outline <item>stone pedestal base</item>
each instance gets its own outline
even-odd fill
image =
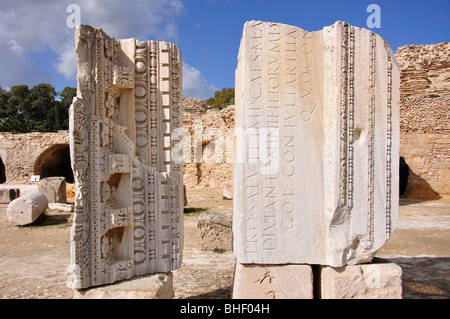
[[[324,266],[320,266],[320,293],[321,299],[402,299],[402,270],[400,266],[392,263],[382,263],[374,262],[372,263],[335,268]]]
[[[237,261],[235,271],[233,293],[233,299],[313,299],[313,274],[311,266],[307,265],[270,265],[240,264]]]
[[[110,285],[101,286],[82,290],[74,290],[73,297],[75,299],[170,299],[174,297],[173,280],[173,274],[170,272],[163,274],[163,273],[140,277]]]
[[[395,264],[376,261],[369,264],[354,265],[336,268],[325,266],[316,266],[291,264],[287,265],[264,265],[236,263],[233,292],[233,299],[311,299],[315,298],[322,299],[402,299],[402,268]],[[311,267],[315,267],[314,275]]]

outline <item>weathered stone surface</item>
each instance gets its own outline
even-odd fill
[[[205,212],[201,214],[198,223],[198,236],[203,250],[232,250],[232,212]]]
[[[227,180],[223,188],[223,197],[226,199],[233,199],[233,179]]]
[[[37,192],[38,190],[38,186],[36,185],[14,184],[3,184],[5,185],[0,185],[0,204],[8,204],[13,200],[19,197],[32,192]]]
[[[19,188],[10,187],[6,186],[0,186],[0,204],[8,204],[12,201],[20,196],[20,192]]]
[[[233,291],[233,299],[313,299],[313,274],[311,266],[307,265],[245,265],[236,263]]]
[[[57,176],[55,175],[49,175],[49,166],[54,168],[60,164],[63,159],[59,150],[66,148],[68,152],[69,138],[68,131],[61,131],[53,133],[43,133],[37,132],[22,134],[18,134],[6,132],[0,132],[0,156],[3,160],[6,167],[6,179],[9,184],[20,184],[29,183],[31,175],[39,175],[44,178],[43,170],[46,169],[47,176]],[[54,159],[54,162],[48,161],[50,158]],[[53,156],[56,152],[60,156]],[[69,151],[66,155],[69,156]]]
[[[402,299],[402,271],[401,267],[393,263],[374,263],[369,264],[353,265],[338,268],[326,267],[321,267],[320,275],[321,299]]]
[[[188,188],[195,187],[223,188],[224,184],[233,175],[234,130],[234,105],[231,105],[219,111],[217,108],[205,109],[198,107],[195,111],[187,109],[183,114],[183,133],[184,155],[184,171],[185,183]]]
[[[81,290],[74,290],[73,297],[75,299],[172,299],[174,295],[173,282],[173,276],[172,272],[156,274],[140,277],[106,286],[97,287]]]
[[[181,267],[183,246],[183,167],[180,147],[182,119],[181,54],[177,46],[171,43],[131,39],[121,40],[110,37],[100,29],[82,25],[76,28],[76,47],[78,71],[78,91],[70,110],[70,143],[72,168],[75,176],[76,194],[71,242],[71,260],[73,280],[67,284],[75,290],[105,284],[153,273],[166,272]]]
[[[66,177],[46,177],[48,178],[41,179],[38,183],[38,191],[46,196],[49,203],[66,203]]]
[[[29,193],[38,191],[38,185],[34,184],[33,185],[19,184],[15,184],[13,185],[8,185],[9,187],[18,188],[19,190],[19,195],[22,196]],[[5,186],[6,188],[6,185]]]
[[[395,56],[385,40],[371,31],[354,27],[340,21],[320,31],[309,32],[296,27],[275,23],[252,21],[245,24],[236,73],[236,145],[234,171],[234,251],[239,262],[260,264],[301,263],[339,266],[369,262],[397,227],[398,209],[399,114],[399,71]]]
[[[73,204],[59,203],[49,203],[48,206],[49,209],[53,210],[69,212],[73,212],[74,210],[74,206]]]
[[[407,163],[411,170],[409,177],[407,190],[405,195],[407,198],[426,199],[436,199],[440,197],[434,192],[441,194],[450,194],[450,148],[450,97],[435,98],[403,97],[401,100],[401,107],[400,112],[401,116],[400,127],[401,132],[400,145],[400,154],[405,157]]]
[[[37,220],[40,215],[44,213],[47,208],[48,204],[47,199],[42,193],[38,192],[31,192],[20,197],[10,202],[7,208],[7,216],[9,221],[14,224],[22,226],[30,224]]]
[[[448,81],[450,74],[450,42],[444,42],[437,44],[409,45],[399,47],[396,54],[401,70],[401,92],[402,96],[409,96],[422,97],[431,95],[446,96],[450,96],[450,87]]]

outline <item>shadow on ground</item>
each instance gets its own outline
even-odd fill
[[[60,225],[64,226],[68,226],[72,225],[70,220],[72,216],[70,213],[52,213],[46,212],[48,213],[43,214],[33,223],[29,225],[23,226],[21,227],[32,227],[51,226]]]
[[[232,295],[232,285],[230,285],[230,286],[213,290],[209,292],[197,295],[186,298],[187,299],[231,299]]]
[[[450,257],[402,257],[400,258],[389,258],[388,260],[400,266],[403,272],[402,277],[403,299],[450,299]]]

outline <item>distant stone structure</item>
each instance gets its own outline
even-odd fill
[[[438,194],[450,194],[450,41],[438,44],[424,45],[409,45],[401,47],[397,50],[396,54],[401,70],[401,123],[400,154],[404,156],[411,170],[408,186],[405,194],[407,198],[435,199],[439,198]]]
[[[215,108],[207,109],[203,107],[185,111],[183,114],[183,128],[184,132],[183,136],[184,152],[184,182],[188,188],[196,187],[222,188],[228,179],[232,177],[233,167],[234,137],[234,105],[231,105],[226,108],[219,110]]]
[[[40,178],[58,176],[65,176],[68,183],[73,183],[73,174],[70,163],[69,136],[68,131],[60,131],[53,133],[35,133],[17,134],[0,132],[0,154],[5,166],[7,184],[20,184],[29,183],[31,176],[36,175],[40,176]]]
[[[183,98],[183,110],[187,112],[203,112],[207,110],[207,106],[203,100],[194,98]]]
[[[431,95],[435,97],[450,96],[450,42],[445,42],[437,44],[409,45],[399,47],[396,53],[401,71],[401,97],[428,97]]]

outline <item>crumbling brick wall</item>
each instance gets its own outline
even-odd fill
[[[450,42],[443,42],[438,44],[422,45],[407,45],[398,48],[396,54],[401,72],[401,97],[409,96],[413,97],[438,96],[450,95]]]
[[[6,184],[25,183],[29,182],[32,175],[36,175],[35,169],[36,167],[36,162],[43,153],[50,148],[56,145],[63,145],[68,146],[69,142],[69,136],[68,131],[60,131],[56,133],[38,133],[16,134],[0,132],[0,156],[5,164],[6,178]]]
[[[432,193],[450,194],[450,42],[429,45],[409,45],[398,48],[396,54],[401,72],[401,94],[400,125],[401,134],[400,139],[400,152],[405,158],[411,170],[410,181],[406,194],[411,197],[429,199],[438,197]]]
[[[234,130],[234,106],[229,106],[221,110],[215,109],[204,109],[194,112],[190,112],[185,109],[183,115],[184,141],[186,142],[184,152],[184,182],[187,187],[194,187],[223,188],[227,181],[232,178],[233,174]]]
[[[450,194],[450,97],[435,98],[405,97],[401,99],[400,124],[401,135],[400,140],[400,154],[405,157],[407,163],[412,171],[411,185],[417,187],[423,187],[426,185],[420,185],[419,178],[422,182],[422,184],[427,183],[431,189],[440,194]],[[408,193],[415,192],[411,188]],[[416,194],[414,197],[420,196],[420,194]]]

